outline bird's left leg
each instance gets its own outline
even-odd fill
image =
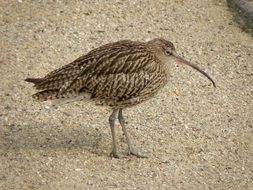
[[[113,110],[113,111],[109,118],[109,122],[111,130],[112,138],[112,151],[110,155],[115,158],[121,158],[122,156],[118,153],[117,148],[116,141],[115,128],[115,124],[116,118],[118,111],[118,109],[117,109]]]
[[[125,135],[128,147],[128,153],[129,155],[133,155],[140,158],[146,158],[146,156],[144,156],[139,153],[135,150],[134,149],[129,138],[125,125],[125,120],[123,116],[122,109],[119,109],[118,115],[118,119],[123,131],[124,135]]]

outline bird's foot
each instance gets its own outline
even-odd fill
[[[124,156],[116,151],[113,150],[110,154],[111,159],[112,158],[116,158],[119,159],[124,158]]]
[[[147,156],[143,155],[137,151],[132,148],[129,148],[128,151],[128,155],[132,155],[137,157],[138,158],[149,158]]]

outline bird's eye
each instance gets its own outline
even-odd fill
[[[166,53],[168,55],[172,55],[172,52],[169,50],[167,50]]]

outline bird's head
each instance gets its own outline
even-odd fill
[[[212,83],[215,88],[216,86],[214,80],[205,72],[202,70],[197,66],[189,62],[178,55],[176,51],[173,43],[164,39],[160,38],[156,38],[147,42],[148,45],[158,57],[162,61],[168,63],[166,62],[171,62],[172,59],[176,61],[176,62],[180,64],[184,64],[189,66],[193,68],[202,74],[209,79]]]

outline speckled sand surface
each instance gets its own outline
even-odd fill
[[[0,1],[1,26],[0,77],[0,189],[170,189],[232,189],[236,190],[252,189],[253,185],[253,125],[253,40],[251,36],[242,32],[234,21],[224,1],[220,0],[203,0],[185,1],[181,0],[137,1],[96,1],[96,3],[75,1]],[[213,88],[208,80],[190,68],[171,65],[171,81],[160,93],[157,97],[139,106],[125,110],[130,135],[136,147],[149,158],[139,159],[132,157],[121,159],[112,159],[108,156],[111,148],[111,136],[108,124],[109,108],[96,107],[89,103],[78,103],[62,106],[59,110],[49,109],[47,105],[32,101],[31,95],[35,92],[31,85],[23,81],[26,77],[43,76],[48,72],[74,60],[91,49],[102,44],[122,39],[147,40],[156,37],[164,37],[174,43],[180,55],[204,68],[217,81],[217,89]],[[120,151],[126,154],[126,148],[121,130],[117,128]]]

